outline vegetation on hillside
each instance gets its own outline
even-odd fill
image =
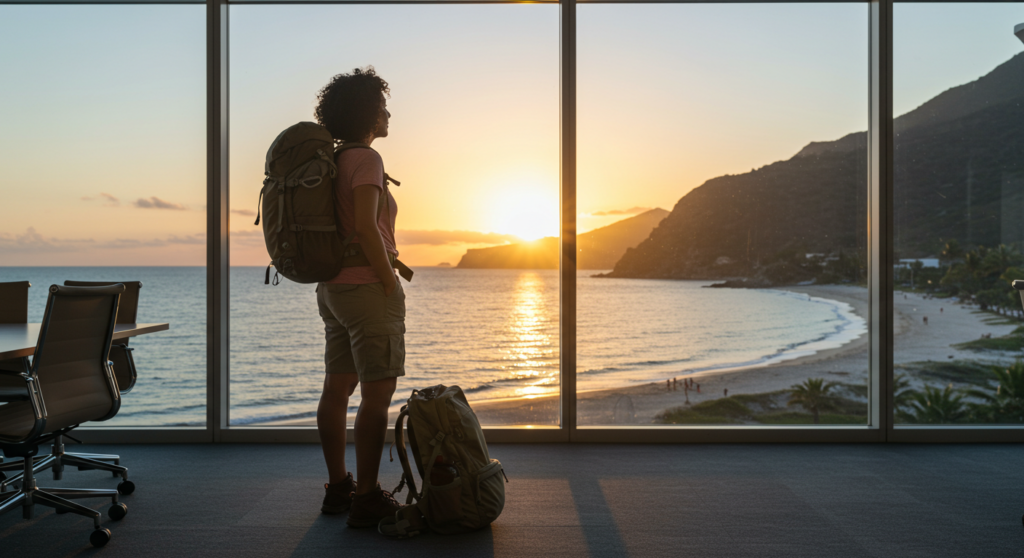
[[[1014,279],[1024,279],[1024,256],[1016,245],[1000,244],[994,247],[979,246],[969,249],[963,249],[957,240],[949,240],[943,247],[939,255],[939,268],[926,268],[918,261],[912,262],[908,267],[897,270],[896,282],[913,290],[921,290],[941,296],[955,296],[961,300],[978,304],[982,310],[991,310],[1007,316],[1023,318],[1021,295],[1011,286]]]

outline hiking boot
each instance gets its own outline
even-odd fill
[[[353,494],[351,509],[346,523],[351,527],[376,527],[382,518],[393,516],[402,506],[394,498],[391,493],[383,490],[378,485],[375,489],[365,494]]]
[[[343,513],[349,510],[351,506],[353,498],[353,494],[357,485],[350,472],[345,479],[338,483],[330,484],[325,484],[326,494],[321,509],[322,513],[327,514],[338,514]]]

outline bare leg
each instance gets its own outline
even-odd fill
[[[339,374],[326,374],[323,391],[317,411],[317,424],[323,452],[329,475],[329,483],[333,484],[343,481],[347,476],[345,457],[347,438],[347,416],[349,397],[354,391],[359,377],[355,374]]]
[[[388,425],[388,409],[397,384],[397,378],[390,378],[361,384],[362,401],[356,416],[354,429],[357,465],[357,494],[365,494],[375,489]]]

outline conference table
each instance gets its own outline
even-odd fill
[[[37,323],[28,323],[24,324],[0,324],[0,360],[13,359],[32,356],[35,350],[41,324]],[[161,331],[169,330],[169,323],[131,323],[127,324],[116,324],[112,340],[118,340]]]

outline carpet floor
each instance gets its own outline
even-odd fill
[[[92,520],[37,506],[34,520],[22,520],[20,509],[0,516],[0,556],[169,556],[182,557],[229,556],[259,557],[310,556],[529,556],[860,557],[991,557],[1024,555],[1024,445],[492,445],[492,456],[502,461],[509,478],[505,511],[489,529],[460,536],[425,535],[409,540],[388,540],[371,529],[347,529],[344,517],[319,514],[326,474],[319,447],[314,445],[89,445],[81,451],[119,453],[138,489],[122,499],[130,509],[123,521],[103,520],[114,536],[106,547],[94,550],[88,543]],[[61,482],[43,472],[39,486],[113,488],[118,482],[105,472],[68,470]],[[385,451],[381,484],[392,489],[401,475],[398,461],[388,463]],[[105,513],[110,502],[81,500]]]

